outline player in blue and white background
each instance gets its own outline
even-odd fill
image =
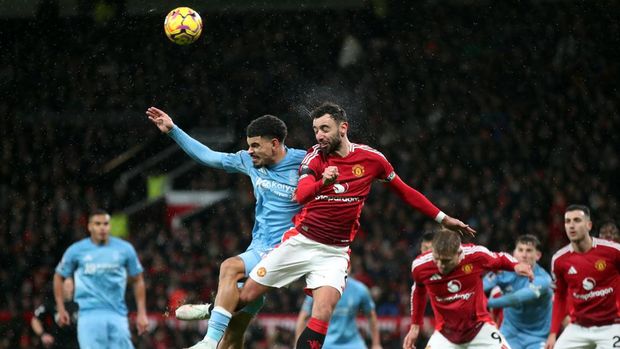
[[[532,266],[534,274],[534,280],[530,282],[526,277],[519,276],[512,272],[502,272],[498,274],[489,274],[484,279],[484,289],[486,293],[496,286],[501,288],[503,295],[497,298],[489,298],[488,307],[492,309],[503,308],[503,320],[500,331],[513,349],[539,349],[544,348],[551,324],[552,298],[553,294],[551,277],[537,262],[541,257],[541,244],[538,238],[533,235],[527,234],[518,236],[513,254],[518,261],[527,263]]]
[[[357,315],[360,311],[367,317],[371,336],[371,349],[381,349],[380,336],[374,302],[367,287],[359,281],[351,277],[348,277],[344,291],[333,312],[323,346],[324,348],[343,349],[354,349],[367,348],[366,344],[360,333],[355,320]],[[312,314],[312,308],[313,300],[311,296],[306,296],[296,322],[295,342],[304,330],[307,321]]]
[[[287,127],[283,121],[273,115],[264,115],[252,121],[248,126],[246,132],[248,149],[232,153],[226,153],[214,151],[192,138],[179,128],[165,112],[155,107],[150,107],[146,112],[149,118],[159,129],[175,140],[187,154],[202,165],[225,170],[231,173],[240,173],[248,175],[251,179],[256,200],[255,213],[255,222],[252,233],[252,242],[245,252],[225,260],[220,267],[218,289],[214,304],[186,304],[177,309],[176,317],[183,320],[195,320],[209,318],[208,330],[204,339],[191,348],[216,347],[221,340],[220,348],[242,348],[244,333],[249,323],[262,307],[263,297],[233,315],[224,309],[228,301],[222,294],[239,294],[236,290],[239,281],[248,275],[255,265],[276,245],[281,242],[282,234],[293,226],[292,218],[301,208],[292,198],[298,181],[298,169],[307,151],[285,147],[284,142],[287,135]],[[224,331],[230,323],[228,330]]]
[[[146,311],[146,293],[142,267],[134,247],[128,242],[115,237],[110,237],[110,215],[102,210],[96,210],[89,215],[88,228],[90,236],[74,243],[67,249],[58,265],[53,280],[54,292],[60,327],[70,324],[70,317],[65,307],[63,293],[63,283],[66,278],[73,277],[75,285],[74,301],[79,304],[78,321],[78,341],[81,349],[133,348],[127,315],[127,307],[125,301],[125,294],[128,278],[132,282],[137,310],[136,323],[139,335],[146,331],[148,323]]]

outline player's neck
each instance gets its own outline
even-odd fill
[[[273,165],[277,164],[284,159],[287,153],[286,147],[283,144],[276,152],[274,155],[274,160]]]
[[[581,253],[583,253],[587,252],[591,249],[593,245],[593,241],[591,236],[587,235],[584,239],[578,241],[572,242],[571,243],[572,246],[574,251]]]
[[[339,148],[332,153],[334,153],[341,157],[346,157],[350,152],[351,143],[350,142],[347,137],[343,137],[340,144]]]

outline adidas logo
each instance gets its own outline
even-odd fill
[[[576,269],[572,266],[571,266],[568,272],[569,275],[573,275],[578,273],[577,272]]]
[[[441,275],[437,274],[435,274],[431,276],[430,281],[434,281],[443,279],[442,278]]]

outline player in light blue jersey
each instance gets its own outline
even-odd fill
[[[244,333],[250,321],[262,307],[263,297],[233,315],[224,309],[237,303],[237,299],[229,296],[238,297],[238,282],[249,274],[255,265],[276,245],[281,242],[282,234],[293,226],[292,219],[301,207],[292,198],[298,179],[298,169],[306,154],[306,150],[290,149],[283,144],[287,134],[286,124],[276,116],[266,115],[253,120],[248,126],[246,132],[248,149],[232,153],[216,152],[192,138],[179,128],[165,112],[152,106],[146,112],[150,120],[162,131],[175,140],[188,155],[201,164],[233,173],[243,173],[251,178],[256,199],[255,222],[252,233],[252,242],[244,253],[227,259],[220,266],[218,289],[214,304],[185,304],[175,311],[177,318],[184,320],[193,320],[209,318],[208,332],[204,340],[197,344],[198,349],[207,342],[213,344],[221,341],[220,348],[242,348]],[[230,322],[228,329],[224,332]]]
[[[534,279],[531,283],[526,277],[519,276],[512,272],[503,272],[497,275],[491,274],[484,278],[484,288],[487,292],[496,286],[501,288],[503,295],[498,298],[491,298],[488,302],[489,308],[503,308],[503,320],[500,330],[513,349],[540,349],[544,348],[550,327],[553,295],[551,276],[536,262],[541,258],[540,241],[536,236],[528,234],[517,237],[514,256],[518,261],[528,263],[533,267]]]
[[[375,309],[375,304],[367,287],[362,283],[348,276],[345,289],[333,312],[323,346],[324,348],[343,349],[354,349],[367,348],[366,344],[361,336],[356,323],[357,314],[361,311],[367,317],[371,336],[371,349],[381,349],[380,338]],[[306,325],[307,320],[311,317],[313,300],[311,296],[306,296],[305,300],[299,313],[296,325],[295,340],[300,336]]]
[[[74,301],[79,304],[78,323],[78,340],[81,349],[133,348],[127,315],[127,307],[125,301],[125,292],[128,279],[132,282],[137,309],[137,323],[138,333],[142,334],[146,330],[148,323],[146,311],[146,293],[142,267],[134,247],[126,241],[110,236],[110,215],[102,210],[97,210],[89,215],[88,226],[90,237],[74,243],[67,249],[56,269],[53,281],[55,299],[59,318],[58,322],[62,326],[69,325],[70,318],[64,304],[62,284],[65,278],[73,277],[75,285]]]

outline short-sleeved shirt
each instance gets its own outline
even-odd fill
[[[127,282],[127,276],[136,276],[144,271],[133,246],[128,242],[115,237],[110,237],[107,244],[97,245],[90,238],[86,238],[72,244],[65,252],[62,259],[56,268],[56,272],[64,277],[73,277],[75,284],[74,301],[79,304],[80,312],[92,310],[110,310],[122,315],[127,315],[127,309],[125,301],[125,294]]]
[[[34,316],[41,321],[45,331],[54,337],[54,344],[51,348],[58,349],[79,349],[77,337],[77,327],[78,307],[77,303],[70,301],[65,301],[64,305],[70,317],[70,325],[62,327],[58,326],[58,315],[54,301],[51,299],[37,307],[34,312]]]

